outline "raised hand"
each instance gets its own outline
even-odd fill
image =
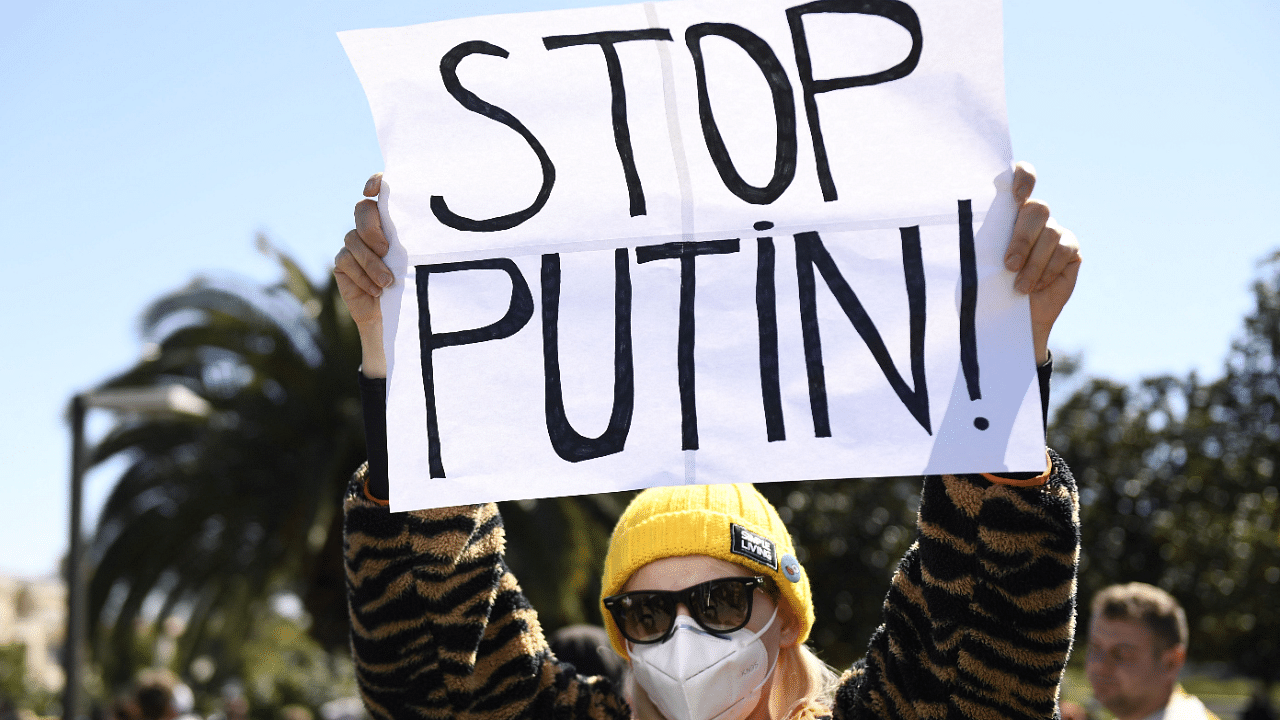
[[[1006,268],[1016,273],[1014,284],[1016,290],[1030,296],[1033,339],[1037,364],[1048,360],[1048,340],[1052,327],[1074,290],[1081,262],[1079,244],[1075,235],[1054,220],[1047,204],[1031,197],[1036,181],[1035,169],[1029,164],[1021,161],[1015,168],[1013,186],[1015,199],[1019,206],[1012,237],[1004,258]]]
[[[386,377],[386,361],[382,343],[382,322],[380,299],[383,290],[394,283],[394,277],[383,261],[390,247],[383,232],[376,199],[364,199],[355,205],[355,228],[345,235],[343,249],[335,256],[334,273],[342,297],[360,334],[362,349],[362,371],[367,378]],[[366,198],[376,198],[380,192],[382,173],[376,173],[368,179],[363,191]]]

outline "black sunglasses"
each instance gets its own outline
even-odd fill
[[[714,634],[725,634],[741,629],[750,620],[755,588],[765,584],[764,576],[731,577],[712,580],[677,591],[634,591],[606,597],[603,601],[624,637],[634,643],[647,644],[661,642],[670,636],[674,628],[678,604],[684,604],[693,620],[704,629]]]

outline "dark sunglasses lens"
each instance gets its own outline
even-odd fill
[[[728,632],[742,627],[748,620],[750,612],[750,602],[752,590],[747,584],[737,580],[719,580],[708,583],[694,591],[693,603],[698,607],[690,609],[708,630],[719,632]]]
[[[673,623],[675,614],[673,604],[667,595],[655,593],[631,593],[620,599],[621,616],[619,624],[623,634],[634,642],[651,642],[660,638],[666,633]]]

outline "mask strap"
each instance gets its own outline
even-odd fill
[[[760,630],[753,634],[752,639],[758,638],[760,636],[770,628],[778,616],[779,608],[776,603],[774,610],[768,622]]]

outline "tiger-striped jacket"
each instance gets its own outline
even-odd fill
[[[994,482],[986,475],[925,477],[916,540],[899,564],[884,604],[883,624],[873,634],[866,657],[844,674],[832,713],[837,720],[1027,720],[1055,717],[1057,693],[1074,632],[1078,519],[1075,484],[1062,460],[1052,453],[1048,481],[1028,488]],[[376,720],[431,718],[466,720],[600,720],[630,717],[625,699],[606,679],[580,677],[550,654],[536,616],[503,560],[504,532],[496,505],[490,504],[391,514],[365,494],[366,467],[354,476],[347,496],[345,549],[355,668],[366,705]]]

